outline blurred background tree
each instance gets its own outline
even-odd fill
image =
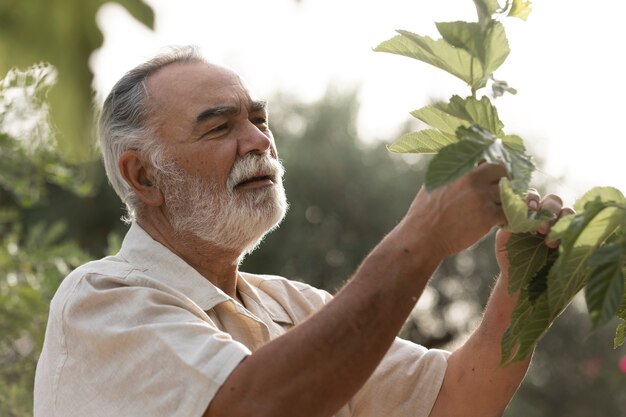
[[[96,13],[101,6],[110,1],[104,0],[3,0],[0,4],[0,74],[4,74],[11,68],[15,66],[23,68],[42,61],[50,63],[58,69],[58,84],[50,93],[51,112],[58,144],[67,159],[76,162],[93,159],[94,153],[92,137],[93,127],[92,99],[93,95],[92,87],[93,75],[89,67],[89,60],[92,53],[102,45],[103,37],[95,22]],[[140,0],[115,0],[121,5],[126,8],[133,17],[152,29],[154,22],[153,10]]]
[[[87,162],[93,155],[91,125],[92,76],[87,65],[90,54],[102,42],[93,20],[101,1],[42,1],[5,2],[0,5],[0,108],[0,416],[15,417],[32,416],[33,375],[44,332],[50,298],[66,273],[82,262],[114,252],[127,228],[121,221],[122,205],[106,182],[101,164]],[[283,94],[273,97],[270,120],[287,173],[285,183],[291,207],[284,222],[242,265],[242,270],[287,276],[335,292],[350,276],[367,253],[400,220],[422,182],[426,160],[389,154],[381,142],[363,144],[357,135],[356,118],[359,107],[357,92],[332,89],[318,102],[303,103]],[[591,335],[580,313],[585,306],[576,301],[541,343],[529,375],[505,416],[623,416],[626,409],[626,376],[617,366],[623,351],[610,351],[611,326]],[[493,254],[493,234],[466,252],[445,260],[401,332],[402,336],[430,347],[451,348],[460,343],[477,323],[497,270]],[[145,23],[151,26],[153,17],[147,6],[137,0],[120,2]],[[47,102],[52,112],[53,129],[47,122]],[[31,70],[6,72],[15,65]],[[59,69],[44,64],[31,66],[42,61],[52,62]],[[57,78],[57,82],[46,101],[46,93]]]

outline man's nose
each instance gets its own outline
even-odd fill
[[[252,152],[258,154],[264,154],[272,147],[272,137],[269,130],[265,131],[261,130],[252,122],[248,121],[245,129],[242,133],[239,139],[238,153],[241,157]]]

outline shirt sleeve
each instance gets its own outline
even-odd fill
[[[447,367],[448,352],[441,350],[429,349],[397,337],[383,360],[363,387],[351,401],[349,405],[352,417],[375,417],[379,416],[394,417],[428,417],[441,388]]]
[[[216,392],[236,366],[250,353],[249,349],[218,329],[203,311],[189,300],[173,291],[156,287],[128,285],[126,281],[90,273],[79,281],[62,302],[52,310],[51,320],[56,321],[60,335],[58,362],[48,364],[56,370],[52,384],[55,389],[54,408],[56,416],[155,416],[182,417],[202,416]]]

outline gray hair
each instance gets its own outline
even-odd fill
[[[172,64],[181,63],[206,62],[204,58],[199,54],[197,47],[192,46],[172,47],[166,52],[159,55],[127,72],[114,86],[104,102],[99,118],[98,129],[99,143],[108,180],[122,201],[126,205],[127,213],[123,220],[127,222],[134,221],[144,205],[121,175],[118,164],[120,157],[124,151],[133,149],[149,160],[157,171],[161,170],[164,149],[161,141],[159,141],[149,120],[152,113],[147,86],[148,77],[164,67]]]

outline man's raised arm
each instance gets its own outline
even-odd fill
[[[206,417],[235,416],[331,416],[345,404],[367,380],[384,356],[434,271],[444,257],[454,254],[478,241],[495,225],[505,222],[499,203],[498,180],[507,174],[500,165],[483,164],[454,182],[429,193],[421,189],[404,218],[365,259],[347,285],[325,307],[301,324],[254,352],[234,370],[216,394],[205,413]]]

